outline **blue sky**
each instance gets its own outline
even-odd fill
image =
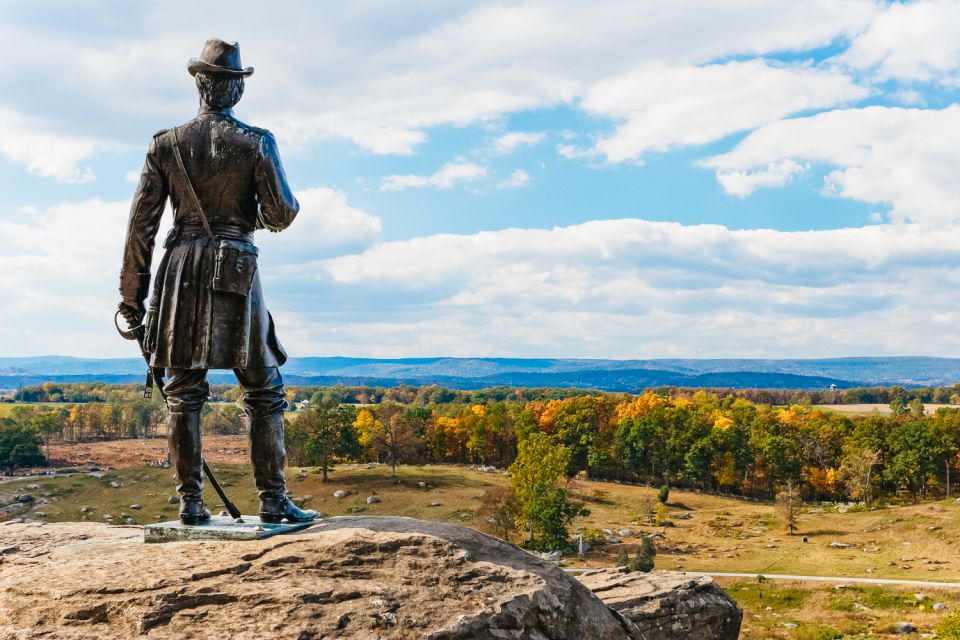
[[[960,201],[960,39],[960,3],[844,1],[411,3],[235,3],[228,16],[215,5],[181,2],[80,2],[40,4],[6,0],[0,8],[0,231],[1,355],[123,356],[129,351],[110,326],[129,200],[150,134],[193,117],[197,97],[185,64],[213,36],[240,41],[244,64],[255,66],[237,117],[274,131],[303,212],[288,233],[261,238],[261,278],[283,342],[294,355],[609,357],[809,357],[912,354],[960,356],[955,333]]]

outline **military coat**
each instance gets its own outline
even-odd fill
[[[237,121],[229,110],[202,109],[197,117],[182,126],[158,132],[151,142],[131,207],[120,284],[123,302],[140,305],[147,299],[155,240],[167,198],[172,204],[174,226],[164,243],[164,254],[157,271],[145,318],[145,341],[155,367],[231,369],[280,366],[287,357],[276,335],[273,320],[265,304],[256,265],[256,249],[251,242],[256,229],[279,231],[291,225],[300,207],[286,179],[272,133]],[[244,286],[219,287],[221,270],[247,279]],[[206,215],[213,237],[205,229],[200,211]],[[222,259],[233,255],[233,262]]]

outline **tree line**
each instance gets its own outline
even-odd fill
[[[525,402],[597,395],[599,391],[574,388],[526,388],[501,386],[475,390],[454,390],[433,385],[425,386],[403,385],[392,387],[350,386],[340,385],[325,387],[287,385],[287,398],[292,403],[309,400],[318,392],[352,404],[379,404],[386,402],[424,406],[446,404],[471,404],[491,402]],[[722,398],[741,398],[759,404],[786,406],[809,404],[813,405],[850,404],[889,404],[895,401],[907,405],[914,399],[926,404],[945,404],[960,405],[960,384],[950,386],[906,388],[899,386],[812,390],[707,388],[700,390]],[[71,403],[123,401],[132,402],[142,397],[142,386],[134,384],[84,383],[46,383],[17,390],[10,400],[14,402],[60,402]],[[211,385],[211,400],[229,402],[238,400],[241,393],[236,385]],[[688,388],[664,386],[647,390],[658,395],[690,397],[698,390]]]
[[[690,488],[770,500],[787,487],[805,500],[850,500],[870,503],[880,498],[910,501],[945,497],[955,493],[960,447],[960,409],[942,408],[926,416],[921,399],[892,395],[892,415],[847,416],[806,403],[784,406],[755,402],[740,396],[697,391],[637,395],[579,392],[553,397],[542,390],[512,389],[481,394],[426,387],[401,396],[380,396],[380,402],[358,403],[357,399],[374,400],[349,387],[314,388],[308,402],[288,419],[287,447],[291,464],[329,467],[339,460],[377,460],[390,464],[459,463],[507,468],[515,462],[521,444],[533,434],[542,434],[569,452],[565,475]],[[0,429],[27,428],[44,442],[155,436],[165,417],[159,400],[122,399],[129,389],[99,388],[109,401],[70,405],[13,405],[0,425]],[[207,408],[203,422],[206,433],[240,433],[245,428],[241,408],[229,404]],[[234,386],[215,390],[222,401],[236,400],[238,393]],[[304,397],[305,388],[290,389],[292,402]]]
[[[849,416],[808,405],[781,407],[700,391],[683,396],[648,393],[636,396],[606,394],[577,396],[563,399],[418,406],[388,402],[367,406],[344,405],[328,393],[316,393],[310,407],[297,414],[288,424],[288,448],[301,464],[329,467],[336,459],[377,460],[390,464],[456,463],[508,467],[515,463],[520,445],[539,433],[567,451],[565,475],[689,488],[772,500],[785,489],[807,500],[850,500],[871,503],[879,498],[908,501],[948,497],[954,489],[960,460],[960,409],[942,408],[928,416],[918,398],[906,404],[894,400],[892,415]]]

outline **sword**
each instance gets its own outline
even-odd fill
[[[145,328],[142,323],[135,327],[125,330],[120,327],[119,320],[121,312],[118,308],[114,318],[115,326],[119,334],[126,340],[136,340],[148,367],[148,371],[143,394],[143,398],[151,398],[154,384],[161,398],[165,401],[164,384],[163,380],[164,368],[160,367],[154,367],[151,363],[151,355],[145,346]],[[204,472],[215,491],[221,499],[230,516],[238,523],[243,523],[241,512],[228,497],[205,460],[201,457],[202,467]]]

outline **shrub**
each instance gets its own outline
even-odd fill
[[[936,628],[936,637],[945,640],[960,640],[960,610],[956,610],[944,618]]]
[[[670,488],[668,484],[665,484],[660,487],[658,494],[658,500],[660,504],[666,504],[669,498]]]
[[[653,570],[656,551],[655,547],[651,538],[647,536],[643,536],[637,548],[635,557],[629,562],[628,566],[631,571],[645,572],[649,572]]]

